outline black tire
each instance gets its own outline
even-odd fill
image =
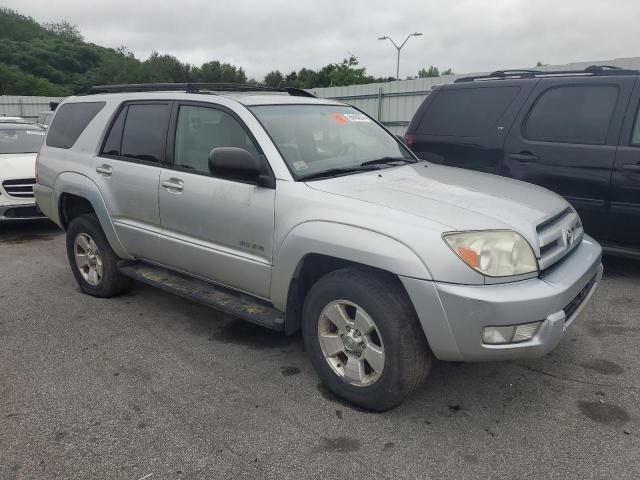
[[[346,268],[331,272],[323,277],[310,289],[304,303],[302,327],[306,350],[322,383],[335,395],[368,410],[385,411],[397,406],[423,383],[431,369],[432,355],[414,309],[406,292],[397,278],[383,272],[361,268]],[[353,385],[335,372],[323,354],[318,335],[318,323],[324,307],[336,300],[346,300],[359,306],[366,311],[375,323],[384,346],[385,361],[381,376],[373,384],[362,386]]]
[[[67,230],[66,241],[66,246],[69,263],[74,276],[83,292],[95,297],[108,298],[121,293],[131,286],[132,280],[120,273],[117,267],[117,263],[120,259],[112,250],[96,216],[92,214],[85,214],[77,217],[72,220]],[[75,238],[81,234],[86,234],[90,236],[98,247],[102,261],[103,275],[97,285],[92,285],[84,279],[76,262],[74,248]]]

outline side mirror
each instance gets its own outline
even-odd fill
[[[251,153],[244,149],[235,147],[216,147],[209,153],[208,164],[210,173],[214,176],[217,177],[249,182],[269,188],[275,188],[275,181],[270,175],[263,175],[260,160],[254,157]]]

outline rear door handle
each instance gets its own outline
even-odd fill
[[[626,170],[639,171],[640,171],[640,164],[627,164],[622,166],[622,169]]]
[[[515,160],[522,163],[529,163],[533,161],[535,161],[539,159],[539,157],[535,155],[530,152],[521,152],[517,153],[509,154],[508,157],[510,159]]]
[[[112,174],[112,168],[110,165],[104,164],[96,168],[96,172],[102,175],[109,176],[113,175]]]
[[[170,191],[175,191],[179,192],[183,190],[184,189],[184,185],[183,181],[180,180],[175,178],[171,178],[171,179],[164,181],[162,181],[161,185],[165,188]]]

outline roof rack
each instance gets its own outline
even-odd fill
[[[317,98],[313,94],[302,89],[291,87],[277,88],[259,85],[228,83],[154,83],[132,84],[104,85],[91,86],[85,94],[89,95],[103,93],[147,92],[160,91],[183,91],[186,93],[191,93],[214,94],[218,92],[274,92],[287,93],[292,96],[309,97]]]
[[[464,77],[456,79],[454,83],[507,79],[532,78],[569,76],[610,76],[633,75],[640,75],[640,70],[623,69],[619,67],[604,65],[592,65],[582,70],[568,70],[550,71],[521,69],[513,70],[501,70],[495,71],[489,74]]]

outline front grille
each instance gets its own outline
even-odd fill
[[[34,198],[33,187],[35,183],[35,178],[27,178],[25,179],[17,179],[7,180],[2,183],[2,185],[5,191],[9,196],[17,198]]]
[[[569,321],[573,315],[589,293],[594,284],[596,280],[596,274],[588,283],[570,303],[563,309],[565,314],[565,321]]]
[[[538,236],[538,243],[540,250],[539,264],[541,270],[545,270],[563,258],[575,248],[581,241],[584,235],[584,231],[578,215],[569,206],[567,208],[538,225],[536,229]]]

